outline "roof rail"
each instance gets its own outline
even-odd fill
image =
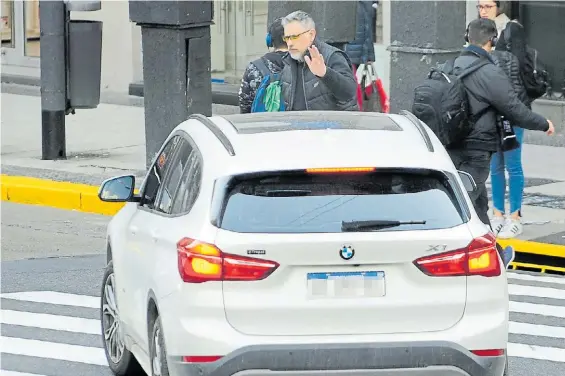
[[[235,151],[232,144],[227,137],[217,125],[207,117],[201,114],[193,114],[188,117],[188,119],[194,119],[198,120],[206,126],[218,139],[226,149],[230,156],[235,156]]]
[[[409,111],[405,110],[401,110],[400,113],[402,115],[409,119],[416,127],[420,133],[423,139],[429,152],[434,152],[434,148],[431,140],[426,130],[419,119],[412,113]]]

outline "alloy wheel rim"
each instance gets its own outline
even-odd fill
[[[115,282],[114,275],[112,272],[105,281],[104,289],[102,311],[102,318],[103,332],[106,350],[112,362],[116,364],[120,362],[123,356],[125,347],[119,317],[119,313],[115,296]]]
[[[159,341],[160,331],[159,327],[155,332],[154,339],[153,338],[154,344],[153,369],[153,376],[161,376],[161,349]]]

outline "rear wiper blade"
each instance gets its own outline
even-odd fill
[[[369,220],[365,221],[352,221],[348,222],[342,221],[342,231],[369,230],[374,230],[386,228],[395,227],[403,225],[418,224],[426,224],[426,220],[414,221],[409,221],[387,220]]]

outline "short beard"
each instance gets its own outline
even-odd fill
[[[298,53],[300,54],[294,54],[290,52],[289,53],[291,57],[291,58],[299,62],[303,63],[305,61],[304,58],[304,54]]]

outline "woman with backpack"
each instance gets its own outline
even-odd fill
[[[524,176],[522,164],[522,145],[524,134],[524,128],[513,125],[512,128],[518,145],[507,151],[500,150],[493,154],[491,161],[491,179],[493,207],[493,216],[491,223],[494,233],[500,238],[512,238],[522,233],[523,229],[521,208],[524,188]],[[498,32],[498,41],[492,54],[495,63],[503,69],[508,76],[516,93],[521,101],[530,108],[532,101],[527,94],[522,77],[522,74],[526,52],[526,45],[523,27],[517,22],[511,20],[502,10],[500,1],[486,0],[479,0],[477,7],[480,18],[488,18],[495,22]],[[505,216],[505,203],[506,183],[505,170],[508,171],[509,179],[508,178],[510,215]],[[510,41],[508,37],[509,33],[512,37]]]

